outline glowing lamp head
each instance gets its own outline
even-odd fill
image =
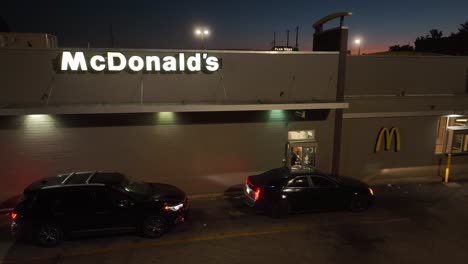
[[[355,44],[359,45],[360,43],[361,45],[361,39],[355,39]]]
[[[195,30],[195,32],[196,35],[201,35],[202,33],[203,32],[199,29]]]
[[[204,30],[203,33],[205,35],[209,35],[210,31],[209,33],[209,30]]]

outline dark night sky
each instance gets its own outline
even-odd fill
[[[318,1],[288,0],[252,1],[242,0],[233,1],[211,0],[187,1],[113,0],[77,0],[73,1],[59,0],[0,0],[0,14],[10,26],[11,31],[51,33],[58,36],[60,47],[85,47],[89,41],[92,47],[110,47],[110,27],[112,23],[116,47],[129,48],[199,48],[200,44],[194,36],[193,32],[195,25],[206,25],[213,31],[208,41],[208,47],[216,49],[268,49],[272,40],[274,31],[276,31],[278,44],[285,44],[286,28],[291,30],[291,43],[294,43],[294,27],[300,26],[300,35],[299,42],[301,50],[310,50],[312,45],[312,23],[330,13],[342,11],[352,11],[354,16],[346,18],[346,23],[350,29],[350,40],[360,35],[364,41],[362,46],[363,52],[386,50],[390,45],[413,43],[417,36],[426,35],[430,29],[435,28],[443,31],[445,35],[456,32],[459,24],[468,21],[468,0],[395,0],[391,1],[351,0],[326,0]]]

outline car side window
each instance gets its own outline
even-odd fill
[[[76,212],[79,211],[88,211],[93,203],[92,198],[87,190],[83,189],[69,189],[65,188],[57,193],[57,198],[56,202],[57,202],[56,206],[57,210],[70,211]]]
[[[325,178],[326,177],[316,176],[311,176],[311,179],[313,183],[314,187],[324,188],[335,187],[336,185],[337,184],[330,180]]]
[[[309,187],[309,183],[307,177],[303,176],[299,176],[301,177],[297,177],[289,182],[288,187]]]
[[[108,198],[114,206],[115,205],[116,205],[123,201],[130,201],[129,197],[126,196],[126,195],[119,191],[114,189],[109,189],[107,193],[108,193]]]
[[[122,201],[126,201],[130,202],[130,199],[120,191],[109,188],[99,188],[96,193],[96,198],[97,202],[103,206],[107,206],[114,207],[119,206],[119,205]]]

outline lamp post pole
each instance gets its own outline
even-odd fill
[[[210,31],[206,28],[200,28],[195,30],[195,35],[201,38],[201,49],[205,49],[204,39],[210,34]]]
[[[359,39],[355,39],[355,44],[358,45],[358,55],[361,55],[361,39],[357,38]]]

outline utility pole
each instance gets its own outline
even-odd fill
[[[274,32],[274,36],[272,44],[273,44],[273,48],[276,47],[276,32]]]
[[[298,51],[299,50],[298,45],[298,40],[299,28],[300,27],[296,26],[296,41],[294,50]]]

